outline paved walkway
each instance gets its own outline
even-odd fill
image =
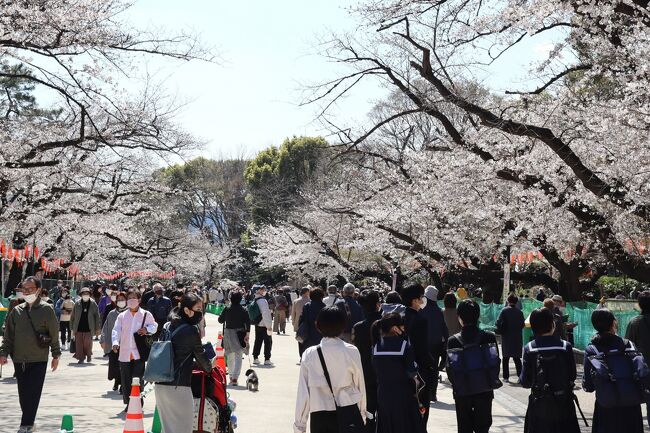
[[[62,415],[68,413],[74,415],[75,433],[121,433],[123,428],[123,421],[121,396],[111,390],[111,384],[106,380],[107,362],[105,358],[98,357],[90,364],[77,365],[70,353],[64,353],[58,372],[48,372],[37,420],[38,432],[58,432]],[[292,335],[273,336],[273,359],[275,366],[268,368],[261,366],[255,368],[260,378],[260,391],[252,394],[241,387],[229,389],[231,398],[237,402],[236,414],[239,421],[238,431],[242,433],[286,433],[292,431],[298,373],[299,371],[297,345]],[[528,391],[516,386],[505,384],[496,394],[493,410],[494,422],[491,432],[513,433],[522,431]],[[0,381],[0,416],[2,433],[12,433],[17,430],[20,416],[16,384],[12,378],[13,368],[11,363],[4,367],[3,377]],[[432,405],[428,431],[434,433],[456,433],[455,412],[450,388],[443,383],[439,390],[439,402]],[[153,392],[145,400],[145,428],[150,429],[155,404]],[[593,407],[593,396],[578,390],[578,396],[586,415],[590,420]],[[215,316],[209,315],[206,341],[214,341],[220,327]],[[95,354],[100,355],[99,345],[95,343]],[[591,431],[583,426],[584,433]],[[245,360],[244,371],[249,364]]]

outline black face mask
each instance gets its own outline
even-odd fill
[[[183,315],[189,324],[193,325],[198,325],[201,321],[203,314],[202,312],[197,312],[195,311],[193,316],[192,317],[188,317],[184,312]]]

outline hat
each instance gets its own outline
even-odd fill
[[[553,300],[551,301],[563,303],[564,302],[562,296],[558,295],[554,295],[551,299]]]
[[[428,286],[425,290],[425,297],[433,301],[437,301],[438,295],[438,289],[434,286]]]
[[[258,291],[262,289],[266,289],[266,286],[262,284],[254,284],[251,290]]]
[[[89,293],[91,292],[90,288],[86,287],[84,287],[80,289],[79,294],[85,293]]]

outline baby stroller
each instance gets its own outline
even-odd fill
[[[192,381],[191,385],[194,398],[194,409],[195,407],[193,433],[233,433],[234,429],[231,420],[232,411],[228,403],[226,391],[226,376],[223,370],[218,367],[214,367],[210,373],[199,370],[194,370],[192,374]]]

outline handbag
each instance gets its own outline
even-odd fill
[[[307,339],[308,335],[308,327],[307,322],[306,320],[301,323],[296,331],[296,333],[295,338],[298,343],[302,344]]]
[[[75,354],[76,352],[76,343],[75,339],[71,339],[70,342],[69,348],[69,352],[72,354]]]
[[[23,311],[25,311],[28,317],[31,326],[36,336],[37,340],[37,345],[41,348],[48,348],[52,341],[52,337],[47,333],[42,333],[37,331],[34,325],[28,308]]]
[[[324,373],[327,382],[334,399],[339,433],[365,433],[365,426],[358,405],[356,404],[345,406],[339,406],[336,400],[328,370],[324,359],[321,347],[318,347],[317,350]]]
[[[149,334],[141,335],[136,332],[133,335],[136,346],[140,355],[140,359],[144,361],[148,360],[150,352],[155,339],[153,335]],[[140,329],[144,327],[147,313],[145,310],[144,315]]]

